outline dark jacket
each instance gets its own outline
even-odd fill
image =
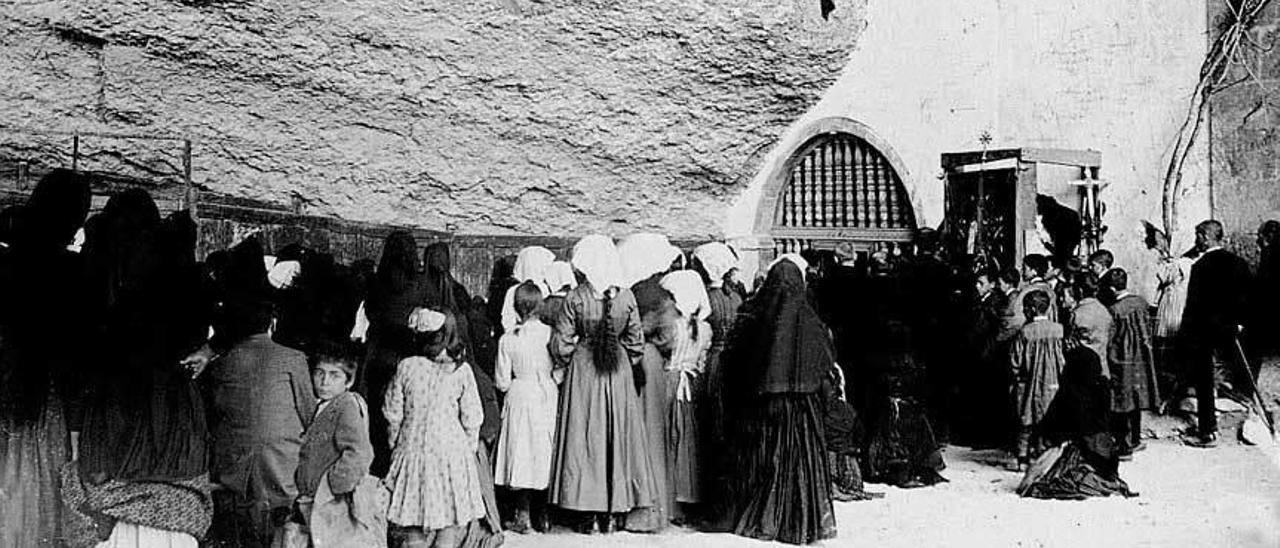
[[[1246,262],[1231,252],[1221,249],[1207,252],[1197,260],[1192,269],[1184,312],[1182,329],[1192,343],[1208,343],[1230,337],[1236,333],[1236,326],[1244,323],[1248,289],[1250,285],[1250,272]]]
[[[210,388],[210,421],[212,436],[212,479],[249,499],[268,502],[272,507],[291,504],[297,494],[294,479],[302,443],[302,433],[316,413],[316,399],[310,379],[306,357],[302,353],[273,342],[267,334],[258,334],[243,340],[212,365],[206,379]]]
[[[295,479],[300,495],[314,496],[324,474],[327,470],[331,493],[340,494],[351,493],[368,473],[373,459],[373,451],[369,436],[367,406],[359,395],[353,392],[346,392],[330,401],[316,416],[304,435]]]

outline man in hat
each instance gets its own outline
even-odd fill
[[[294,475],[298,466],[303,432],[316,413],[316,399],[305,354],[272,341],[273,310],[260,245],[252,238],[233,249],[219,327],[231,350],[211,364],[204,378],[210,395],[211,479],[225,488],[230,497],[215,501],[215,536],[238,545],[266,545],[274,528],[283,524],[298,493]]]

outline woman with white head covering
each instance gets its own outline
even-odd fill
[[[663,274],[671,270],[672,265],[682,256],[681,251],[670,243],[666,236],[653,233],[638,233],[625,238],[616,246],[622,262],[624,282],[630,286],[658,274]]]
[[[633,376],[642,406],[648,438],[649,461],[656,484],[657,500],[654,505],[631,513],[627,518],[627,529],[636,532],[657,532],[680,518],[671,486],[672,475],[668,469],[666,427],[670,413],[665,378],[679,315],[671,293],[661,285],[662,277],[670,271],[680,254],[663,235],[643,233],[626,237],[618,247],[625,278],[637,303],[643,329],[644,341],[642,358]]]
[[[577,280],[572,265],[564,261],[556,261],[548,267],[546,278],[548,289],[551,295],[565,295],[571,290],[577,286]]]
[[[743,302],[741,295],[727,282],[739,267],[738,258],[726,244],[712,241],[695,249],[692,262],[694,270],[702,274],[707,293],[709,313],[706,320],[711,329],[711,342],[707,354],[704,376],[705,393],[700,405],[704,414],[702,441],[705,448],[704,455],[718,455],[725,444],[723,390],[723,380],[725,365],[721,359],[736,321],[738,310]],[[709,473],[704,476],[704,499],[712,508],[712,515],[725,515],[721,509],[725,502],[726,487],[723,466],[704,466]],[[717,527],[726,531],[728,527]]]
[[[624,285],[617,249],[608,237],[595,235],[584,238],[574,247],[572,265],[586,280],[565,297],[557,314],[550,347],[554,358],[567,368],[560,402],[558,432],[550,488],[550,502],[565,509],[585,513],[578,529],[586,533],[598,527],[607,532],[614,530],[614,518],[631,510],[652,505],[655,501],[654,477],[647,461],[647,440],[643,416],[632,378],[632,367],[639,362],[644,339],[634,296]]]
[[[541,246],[531,246],[522,249],[517,256],[513,274],[514,278],[519,282],[532,282],[538,285],[544,296],[550,293],[546,280],[547,273],[551,265],[556,260],[553,252]],[[514,295],[518,284],[508,289],[505,295],[501,315],[502,327],[504,333],[513,329],[520,323],[520,319],[514,308]]]
[[[666,364],[664,394],[667,421],[662,424],[669,489],[669,506],[673,516],[679,516],[680,505],[699,504],[703,502],[701,480],[703,473],[699,429],[702,377],[712,336],[711,327],[707,322],[711,309],[702,278],[698,273],[687,270],[672,273],[662,277],[661,286],[673,295],[679,316],[675,323],[671,355]]]

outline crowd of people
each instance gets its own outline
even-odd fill
[[[1247,314],[1248,265],[1222,248],[1222,226],[1211,220],[1198,226],[1196,251],[1174,258],[1160,232],[1151,229],[1148,243],[1161,256],[1159,300],[1152,306],[1130,288],[1127,273],[1103,250],[1078,265],[1029,254],[1016,272],[943,259],[935,233],[923,229],[907,254],[857,254],[846,244],[831,254],[782,255],[749,284],[734,249],[714,241],[685,253],[658,234],[582,237],[566,258],[534,245],[496,263],[487,295],[473,297],[454,277],[447,244],[423,249],[406,231],[388,234],[379,260],[340,264],[329,255],[292,244],[268,256],[255,236],[197,262],[195,222],[183,211],[163,218],[145,190],[126,190],[89,219],[90,186],[75,172],[57,170],[42,179],[26,204],[0,214],[0,546],[382,546],[497,547],[508,532],[548,531],[555,522],[583,533],[658,532],[674,524],[799,545],[836,536],[834,503],[877,499],[866,482],[910,488],[944,483],[944,444],[1008,448],[1012,467],[1026,474],[1019,494],[1050,499],[1133,494],[1118,475],[1118,462],[1143,449],[1141,413],[1161,406],[1161,393],[1192,387],[1200,403],[1200,422],[1189,443],[1214,445],[1214,360],[1237,359],[1237,334],[1269,332],[1274,318]],[[1264,226],[1262,271],[1274,276],[1278,224]],[[1252,293],[1259,301],[1280,302],[1278,295]]]

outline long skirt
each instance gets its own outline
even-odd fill
[[[643,410],[635,389],[631,368],[626,366],[628,359],[619,346],[618,362],[623,365],[611,372],[602,372],[593,365],[591,344],[583,343],[576,349],[562,386],[556,441],[548,501],[564,509],[583,512],[622,513],[655,504],[658,492],[648,457],[649,438],[646,433]]]
[[[60,401],[52,391],[47,399],[43,413],[37,422],[22,425],[8,417],[0,418],[0,513],[0,547],[51,547],[60,545],[60,519],[61,497],[59,484],[61,469],[67,459],[67,436]]]
[[[807,544],[836,536],[836,528],[826,450],[822,427],[821,404],[818,394],[773,394],[760,397],[749,407],[737,411],[740,415],[731,426],[729,451],[733,454],[731,489],[733,531],[738,535],[763,540],[773,540],[793,544]]]
[[[1076,442],[1069,442],[1045,452],[1028,471],[1018,489],[1019,496],[1046,499],[1080,500],[1092,497],[1107,497],[1114,494],[1129,497],[1136,496],[1124,481],[1117,476],[1109,477],[1099,472],[1098,466],[1090,462],[1089,454]]]
[[[678,371],[668,371],[664,374],[665,384],[665,402],[667,406],[667,416],[665,432],[666,463],[669,489],[676,504],[671,505],[673,516],[679,514],[678,504],[696,504],[702,502],[701,479],[702,475],[700,437],[698,420],[701,401],[701,380],[694,378],[689,401],[679,401],[677,396],[683,374]]]
[[[923,406],[909,400],[887,399],[884,407],[879,410],[870,433],[867,463],[868,479],[873,482],[894,484],[900,486],[917,483],[930,485],[943,479],[937,474],[946,467]]]
[[[665,366],[667,361],[653,344],[645,343],[642,364],[646,382],[640,394],[640,402],[642,407],[647,438],[645,461],[654,480],[654,497],[652,505],[632,510],[627,517],[626,529],[635,532],[655,532],[667,527],[676,509],[674,493],[672,489],[673,477],[668,465],[667,452],[667,423],[670,409],[665,378]]]
[[[385,400],[385,393],[395,373],[400,361],[405,357],[394,344],[384,341],[377,335],[371,332],[365,361],[359,369],[355,390],[363,395],[370,409],[379,411],[369,414],[370,439],[374,452],[374,458],[370,470],[372,475],[381,478],[387,474],[391,460],[391,451],[388,435],[388,423],[380,411]]]

